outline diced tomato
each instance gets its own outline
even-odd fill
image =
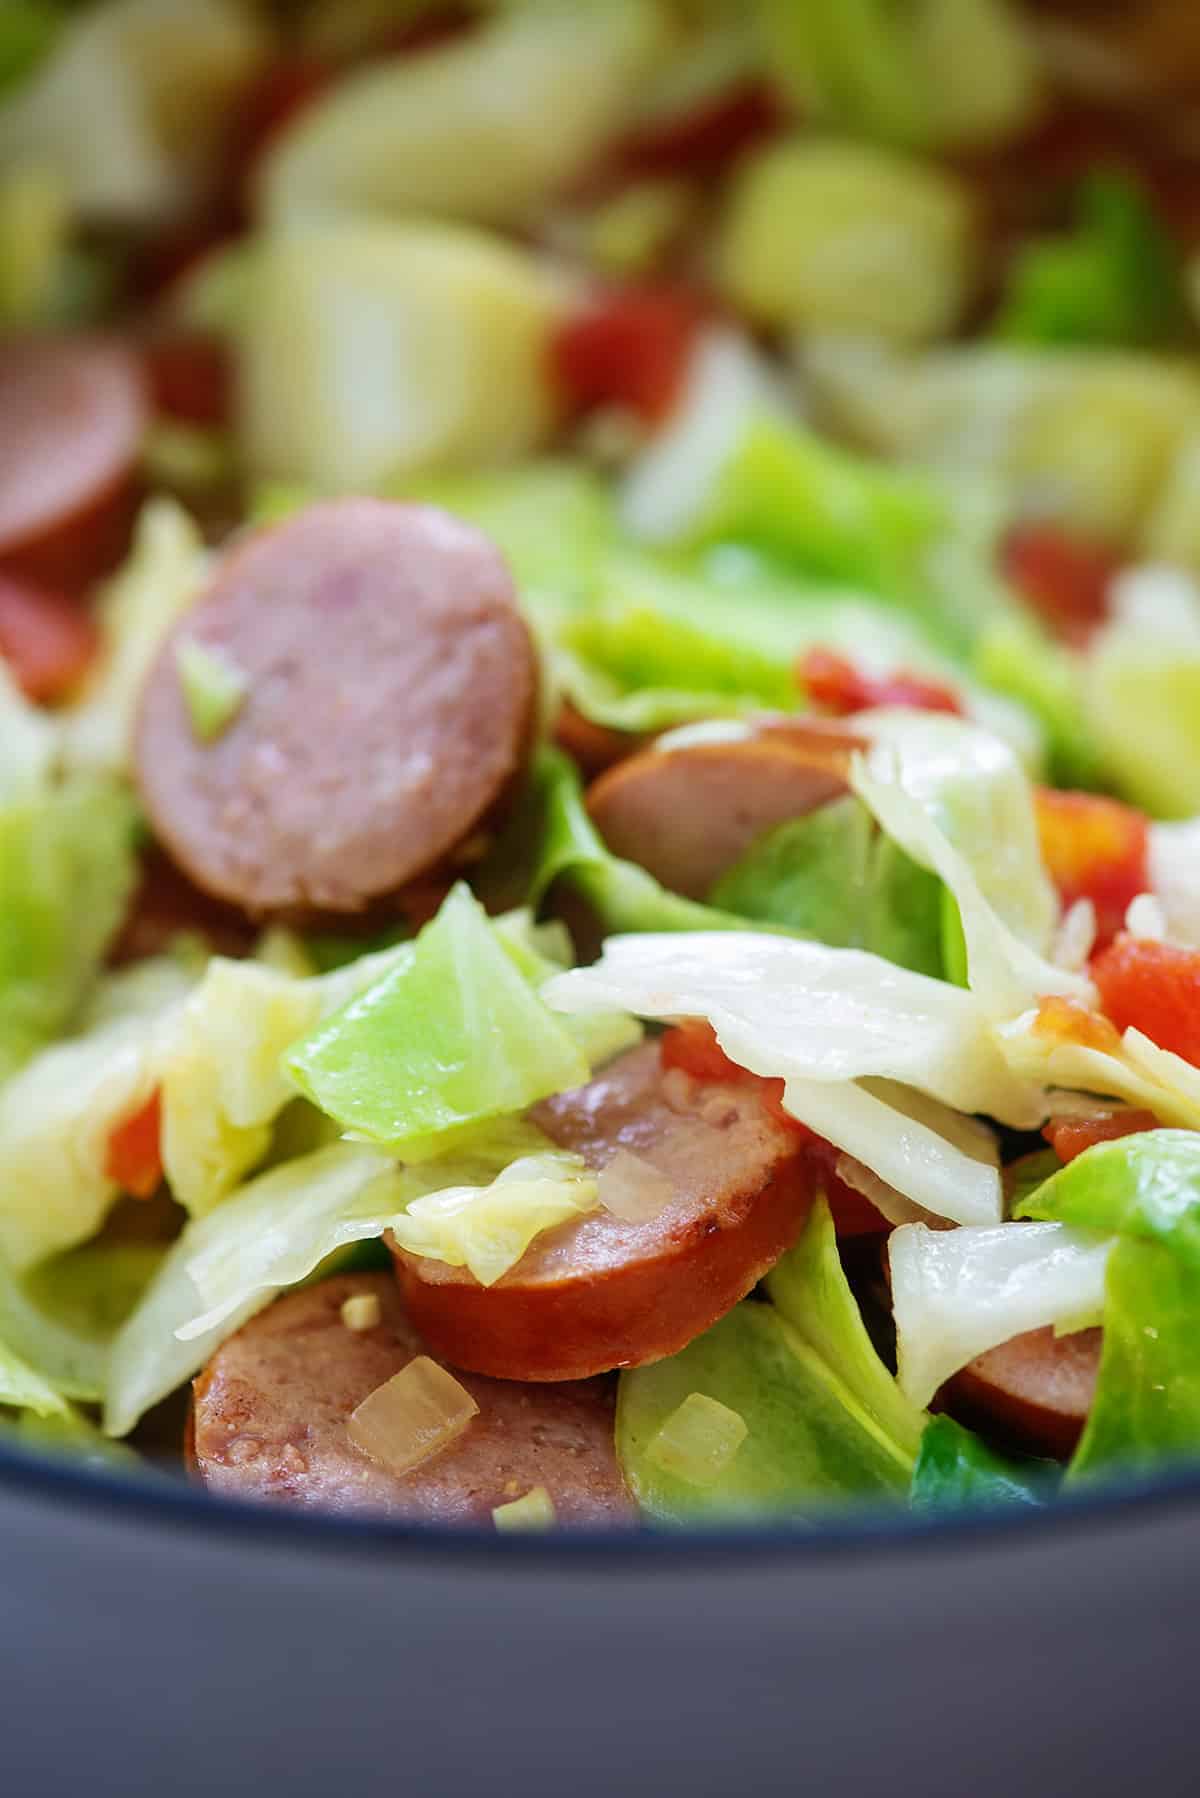
[[[231,412],[232,366],[228,346],[215,336],[198,333],[157,334],[143,345],[143,358],[155,411],[177,420],[204,428],[222,428],[229,423]]]
[[[1139,1109],[1123,1108],[1111,1110],[1100,1109],[1086,1117],[1054,1116],[1044,1127],[1042,1133],[1062,1163],[1067,1164],[1093,1145],[1158,1128],[1158,1120],[1151,1111]]]
[[[796,676],[812,703],[832,716],[843,717],[872,707],[905,706],[923,710],[961,714],[963,709],[960,700],[949,686],[902,670],[879,678],[868,674],[838,653],[816,646],[804,652],[796,663]]]
[[[626,407],[651,424],[659,422],[671,411],[682,389],[701,314],[694,298],[670,289],[632,288],[599,297],[560,325],[551,345],[553,375],[571,408],[581,412],[608,405]]]
[[[866,1197],[845,1184],[834,1171],[839,1150],[791,1115],[783,1106],[784,1080],[757,1076],[730,1060],[718,1044],[711,1025],[702,1020],[690,1020],[667,1031],[660,1041],[660,1059],[664,1070],[679,1069],[697,1081],[727,1084],[752,1084],[760,1090],[767,1108],[775,1118],[793,1131],[802,1142],[805,1154],[821,1168],[821,1183],[833,1215],[837,1235],[852,1236],[882,1232],[891,1227]]]
[[[1015,528],[1008,536],[1001,554],[1005,571],[1026,600],[1061,638],[1074,645],[1084,645],[1093,631],[1106,620],[1111,583],[1123,564],[1112,549],[1072,536],[1057,527],[1032,525]]]
[[[1200,1066],[1200,951],[1122,934],[1092,962],[1091,971],[1107,1015],[1120,1031],[1133,1027],[1159,1045]]]
[[[86,673],[99,649],[99,636],[91,617],[79,604],[61,593],[38,587],[0,572],[0,658],[7,662],[18,685],[31,700],[48,703],[64,698]]]
[[[163,1177],[160,1137],[161,1115],[160,1093],[157,1088],[144,1105],[112,1130],[109,1137],[104,1171],[126,1194],[141,1199],[148,1199],[155,1193]]]
[[[615,160],[620,168],[634,176],[713,175],[747,150],[777,133],[787,118],[777,92],[761,79],[749,78],[702,102],[683,114],[641,127],[628,135],[617,148]]]
[[[1086,793],[1038,789],[1034,800],[1042,856],[1065,908],[1085,897],[1094,903],[1097,923],[1096,950],[1104,949],[1123,928],[1126,911],[1134,898],[1150,889],[1148,865],[1149,821],[1144,813],[1111,799]]]

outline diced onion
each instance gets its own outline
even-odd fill
[[[340,1309],[341,1321],[346,1328],[356,1333],[366,1332],[378,1326],[381,1320],[382,1309],[378,1293],[365,1292],[352,1295],[344,1301]]]
[[[598,1177],[597,1187],[600,1204],[620,1220],[631,1223],[647,1222],[658,1216],[671,1202],[674,1196],[672,1181],[650,1163],[626,1150],[620,1148]]]
[[[705,1394],[692,1391],[667,1418],[649,1445],[648,1455],[661,1469],[691,1485],[701,1487],[714,1484],[726,1470],[748,1434],[747,1425],[739,1413]]]
[[[555,1507],[545,1486],[539,1485],[529,1490],[524,1496],[493,1508],[492,1515],[496,1529],[503,1533],[511,1533],[542,1530],[552,1528],[556,1522]]]
[[[364,1399],[350,1416],[347,1433],[357,1448],[393,1473],[405,1474],[447,1448],[467,1427],[480,1408],[469,1392],[446,1370],[427,1356],[419,1356]]]

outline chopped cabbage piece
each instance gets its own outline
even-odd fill
[[[577,1155],[551,1152],[522,1157],[503,1169],[489,1185],[448,1186],[409,1200],[404,1212],[392,1222],[392,1232],[400,1246],[412,1253],[456,1266],[465,1266],[482,1286],[490,1286],[518,1262],[537,1235],[596,1207],[598,1200],[598,1184]],[[430,1177],[437,1171],[437,1162],[427,1164]]]
[[[900,9],[886,0],[843,0],[836,10],[789,0],[758,0],[773,64],[804,106],[882,139],[930,148],[993,143],[1019,131],[1035,114],[1042,96],[1039,66],[1027,26],[1009,0],[919,0]]]
[[[194,639],[183,639],[177,648],[176,657],[180,683],[192,728],[200,742],[214,741],[229,727],[243,704],[248,692],[248,677],[225,656]]]
[[[715,906],[748,919],[786,925],[833,947],[863,948],[901,966],[936,977],[941,975],[941,881],[911,860],[888,836],[876,830],[864,804],[850,797],[824,805],[808,816],[783,823],[758,840],[721,878],[710,895]]]
[[[641,84],[670,46],[661,11],[647,0],[551,0],[550,4],[509,8],[459,42],[353,72],[279,136],[264,159],[258,187],[262,210],[268,221],[290,225],[333,214],[440,215],[490,224],[518,224],[535,204],[560,190],[587,167],[628,120]]]
[[[0,807],[0,1081],[23,1063],[33,1051],[69,1025],[92,984],[109,943],[123,917],[134,882],[136,811],[128,791],[104,778],[79,775],[34,791],[27,797]]]
[[[464,885],[458,886],[392,970],[288,1051],[285,1069],[305,1096],[352,1131],[369,1140],[393,1145],[525,1108],[542,1097],[586,1081],[591,1069],[578,1043],[547,1010],[499,942],[480,906]]]
[[[108,1146],[112,1129],[143,1107],[153,1093],[163,1039],[187,986],[186,976],[176,967],[173,980],[160,970],[161,978],[146,983],[125,1009],[101,1010],[92,1027],[42,1050],[0,1088],[0,1253],[18,1272],[95,1234],[118,1192],[108,1169]]]
[[[1109,1262],[1104,1303],[1104,1340],[1095,1396],[1086,1427],[1068,1471],[1072,1480],[1113,1469],[1148,1470],[1170,1458],[1195,1453],[1200,1441],[1200,1362],[1194,1321],[1200,1300],[1200,1137],[1193,1130],[1157,1130],[1094,1146],[1025,1197],[1019,1209],[1026,1215],[1053,1221],[1035,1226],[1043,1229],[1081,1227],[1118,1234]]]
[[[915,859],[938,874],[957,903],[965,941],[969,984],[994,1023],[1015,1017],[1043,994],[1061,994],[1087,1002],[1093,991],[1086,977],[1055,966],[1033,945],[1056,916],[1056,906],[1036,847],[1021,827],[1029,801],[1028,789],[1007,763],[996,768],[997,780],[988,782],[985,754],[978,769],[978,785],[964,781],[961,803],[946,805],[939,792],[953,796],[958,754],[971,755],[969,738],[953,733],[925,735],[925,721],[914,720],[914,735],[906,751],[907,719],[899,716],[894,729],[884,725],[868,756],[855,758],[850,783],[888,834]],[[995,860],[1009,845],[989,838],[989,804],[1012,832],[1011,861]],[[981,886],[982,878],[1006,910],[1002,917]],[[943,827],[938,812],[965,845],[964,854]],[[976,795],[987,801],[974,820],[970,817]],[[983,750],[996,740],[978,736],[974,743]]]
[[[982,1353],[1027,1331],[1097,1313],[1103,1305],[1105,1272],[1112,1247],[1112,1240],[1059,1223],[1003,1224],[935,1231],[922,1224],[903,1224],[891,1234],[889,1247],[900,1388],[914,1404],[925,1406],[948,1378]]]
[[[126,772],[130,764],[134,715],[149,668],[170,627],[197,595],[209,563],[197,526],[177,502],[160,497],[149,502],[141,512],[131,556],[108,585],[101,602],[100,615],[105,650],[76,703],[64,715],[64,753],[70,765]]]
[[[554,977],[542,991],[551,1008],[573,1013],[617,1009],[652,1018],[702,1017],[712,1023],[721,1047],[741,1066],[767,1077],[834,1083],[876,1076],[905,1083],[961,1111],[980,1111],[1028,1127],[1045,1114],[1036,1089],[1011,1080],[989,1035],[987,1015],[971,993],[904,969],[864,952],[747,931],[723,933],[697,931],[682,935],[654,933],[609,937],[599,962]]]
[[[1163,1123],[1200,1130],[1200,1070],[1176,1054],[1160,1047],[1134,1028],[1128,1028],[1120,1038],[1114,1030],[1108,1043],[1090,1025],[1105,1033],[1105,1020],[1090,1012],[1075,1020],[1069,1011],[1061,1020],[1051,1011],[1039,1007],[997,1027],[994,1039],[1015,1075],[1056,1088],[1072,1089],[1122,1099],[1131,1105],[1152,1111]]]
[[[1054,1483],[1050,1463],[1001,1456],[948,1415],[930,1418],[922,1437],[910,1495],[912,1509],[940,1516],[959,1506],[1042,1505],[1053,1495]]]
[[[743,1302],[677,1355],[621,1374],[617,1418],[617,1448],[623,1471],[643,1512],[662,1524],[721,1518],[759,1520],[767,1512],[811,1517],[848,1500],[903,1496],[911,1478],[917,1432],[902,1401],[883,1405],[877,1382],[890,1380],[884,1368],[868,1372],[861,1320],[840,1268],[827,1209],[821,1201],[805,1230],[813,1235],[795,1272],[792,1294],[809,1327],[802,1335],[774,1304]],[[742,1419],[747,1435],[713,1480],[699,1485],[662,1465],[651,1451],[664,1425],[693,1394],[702,1394]],[[903,1435],[897,1440],[876,1413],[881,1409],[902,1417]],[[874,1394],[864,1405],[859,1386]]]
[[[995,329],[1010,341],[1047,344],[1155,345],[1177,333],[1185,317],[1181,271],[1172,245],[1141,187],[1120,172],[1097,172],[1082,181],[1078,197],[1078,226],[1068,237],[1028,244],[1016,257]]]
[[[784,1319],[837,1373],[879,1430],[906,1451],[916,1453],[925,1420],[903,1395],[872,1344],[853,1293],[841,1268],[832,1216],[823,1198],[816,1204],[796,1245],[781,1258],[766,1279],[767,1295]]]

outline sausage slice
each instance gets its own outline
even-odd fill
[[[520,1262],[491,1287],[482,1287],[467,1270],[410,1254],[391,1243],[408,1310],[436,1355],[455,1365],[511,1380],[550,1381],[580,1379],[611,1368],[639,1365],[676,1353],[744,1297],[796,1238],[812,1201],[814,1175],[798,1134],[770,1112],[755,1086],[694,1082],[679,1069],[664,1075],[656,1043],[647,1043],[621,1057],[584,1087],[542,1102],[530,1115],[552,1139],[600,1170],[623,1148],[667,1175],[675,1195],[658,1215],[636,1224],[599,1209],[537,1238]]]
[[[766,729],[747,739],[662,750],[653,748],[627,758],[600,776],[587,791],[587,806],[593,820],[612,852],[645,868],[666,887],[687,897],[704,900],[717,880],[767,831],[787,820],[804,815],[845,792],[850,755],[858,740],[845,731],[798,722],[792,726]]]
[[[1098,1328],[1056,1337],[1051,1327],[1023,1334],[984,1353],[955,1376],[943,1390],[943,1400],[953,1413],[990,1421],[1021,1447],[1067,1459],[1077,1444],[1094,1398],[1103,1332]]]
[[[127,547],[139,492],[138,465],[148,418],[148,399],[140,362],[131,348],[98,339],[19,338],[0,343],[0,562],[8,571],[32,581],[77,592],[115,565]]]
[[[542,1484],[550,1494],[558,1521],[572,1525],[632,1522],[637,1514],[618,1468],[614,1444],[615,1387],[607,1380],[536,1389],[467,1375],[463,1381],[480,1409],[464,1433],[440,1453],[401,1477],[364,1456],[349,1439],[346,1422],[357,1405],[426,1348],[404,1310],[395,1282],[386,1274],[340,1276],[283,1296],[224,1344],[195,1382],[189,1451],[192,1465],[208,1488],[229,1497],[271,1500],[342,1514],[366,1513],[440,1524],[490,1524],[492,1509]],[[351,1331],[340,1318],[345,1299],[369,1292],[380,1300],[381,1322],[369,1331]]]
[[[536,658],[505,563],[484,536],[433,508],[346,498],[314,505],[277,527],[256,534],[225,558],[205,594],[173,630],[150,673],[138,722],[135,751],[140,789],[155,831],[197,886],[258,916],[359,912],[442,865],[468,859],[524,763],[533,728]],[[193,639],[234,665],[247,681],[246,701],[216,740],[200,741],[191,729],[176,658],[183,639]]]

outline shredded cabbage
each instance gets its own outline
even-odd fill
[[[99,609],[105,649],[77,702],[64,715],[64,755],[70,765],[126,772],[130,765],[133,719],[147,673],[167,631],[195,597],[209,564],[197,526],[175,501],[160,496],[148,502],[141,513],[131,555],[107,587]]]
[[[986,1016],[973,996],[952,985],[910,972],[867,953],[744,931],[727,933],[649,934],[609,937],[599,962],[555,977],[542,991],[553,1010],[580,1012],[620,1009],[651,1018],[703,1017],[713,1024],[722,1047],[739,1064],[763,1076],[838,1083],[875,1075],[907,1084],[959,1110],[984,1112],[1024,1126],[1043,1115],[1037,1094],[1008,1076],[988,1034]]]
[[[471,892],[461,883],[388,973],[288,1051],[284,1066],[301,1092],[350,1131],[370,1141],[395,1145],[523,1109],[541,1098],[588,1080],[590,1065],[577,1040],[546,1009],[500,941]]]
[[[404,1212],[390,1226],[397,1242],[407,1251],[455,1266],[466,1266],[480,1284],[489,1287],[519,1261],[536,1236],[594,1208],[598,1202],[598,1181],[585,1170],[581,1157],[563,1151],[524,1156],[508,1165],[488,1186],[449,1186],[409,1200]],[[430,1177],[438,1170],[435,1162],[426,1169]]]
[[[1043,955],[1058,911],[1038,853],[1028,788],[1023,777],[998,742],[961,724],[945,733],[925,729],[935,720],[914,720],[914,736],[908,739],[908,715],[901,715],[892,726],[882,720],[878,740],[867,756],[855,758],[850,783],[888,834],[915,859],[938,874],[958,905],[966,948],[969,986],[992,1019],[1012,1018],[1042,994],[1062,994],[1086,1001],[1093,995],[1088,979],[1056,966]],[[973,745],[1004,756],[998,781],[988,781],[986,761],[958,788],[958,752]],[[978,798],[985,802],[972,818]]]
[[[34,1050],[70,1025],[96,977],[102,958],[122,919],[134,883],[136,811],[129,792],[105,778],[82,775],[30,788],[25,796],[0,807],[0,1080],[20,1066]]]
[[[1097,738],[1112,782],[1127,799],[1163,818],[1186,819],[1200,808],[1200,585],[1181,570],[1146,566],[1124,576],[1115,583],[1112,619],[1094,637],[1085,665],[1086,688]]]
[[[945,1380],[984,1352],[1028,1331],[1100,1313],[1103,1307],[1105,1273],[1113,1242],[1059,1223],[1003,1225],[935,1231],[922,1224],[900,1225],[889,1238],[893,1307],[896,1325],[900,1390],[915,1404],[925,1406]]]
[[[996,1028],[995,1040],[1014,1075],[1052,1087],[1066,1088],[1123,1099],[1133,1106],[1151,1110],[1163,1123],[1200,1130],[1200,1069],[1130,1027],[1106,1049],[1071,1033],[1069,1019],[1060,1030],[1055,1022],[1032,1010]]]
[[[107,1169],[108,1143],[113,1128],[142,1107],[153,1093],[163,1035],[186,987],[186,976],[176,967],[173,977],[145,981],[125,1009],[101,996],[112,1007],[91,1027],[38,1053],[0,1089],[0,1252],[17,1271],[90,1237],[97,1231],[118,1191]]]

